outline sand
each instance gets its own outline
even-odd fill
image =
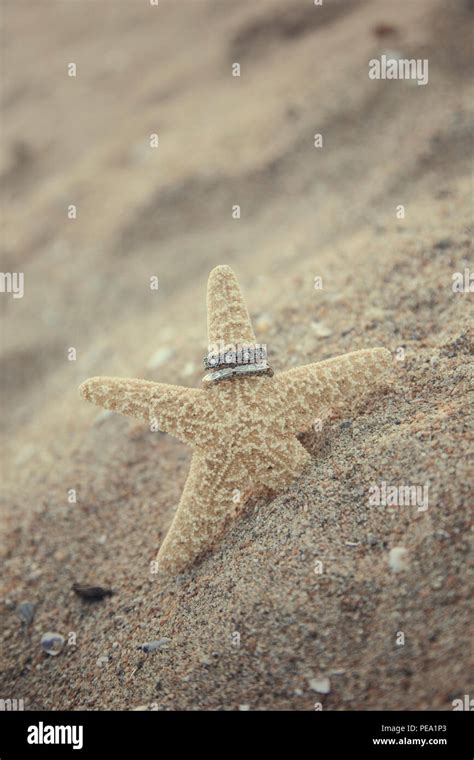
[[[2,505],[0,697],[24,699],[26,709],[293,710],[452,710],[452,700],[473,693],[469,537],[472,497],[473,293],[453,291],[453,275],[473,270],[470,240],[472,85],[469,80],[469,45],[473,16],[466,2],[411,1],[325,2],[323,9],[295,1],[238,2],[182,0],[152,8],[143,3],[3,2],[3,111],[5,118],[0,157],[4,250],[1,270],[25,272],[25,297],[2,294]],[[150,565],[168,528],[187,475],[191,451],[174,440],[120,416],[103,414],[78,399],[77,386],[96,374],[138,377],[199,387],[206,344],[205,285],[211,267],[229,263],[239,276],[256,330],[276,371],[379,344],[393,351],[393,372],[388,388],[355,399],[354,408],[323,418],[321,430],[307,431],[300,440],[312,455],[312,465],[284,493],[256,492],[216,550],[179,578],[158,582]],[[429,60],[429,84],[368,80],[368,60],[389,51]],[[428,507],[370,505],[371,488],[382,485],[428,487]],[[72,589],[73,582],[113,588],[114,594],[94,603],[82,600]],[[67,641],[57,657],[43,653],[40,639],[46,631],[58,631]],[[15,608],[25,600],[37,605],[33,622],[25,628]],[[162,639],[170,640],[147,654],[140,645]],[[66,64],[77,62],[77,78],[66,77]],[[159,133],[159,149],[149,148],[149,134]],[[77,220],[67,219],[68,205],[77,205]],[[235,61],[241,62],[241,78],[230,76]],[[323,148],[313,147],[315,132],[323,134]],[[159,276],[159,291],[149,290],[151,276]],[[241,219],[231,218],[234,204],[241,206]]]

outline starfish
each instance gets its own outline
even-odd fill
[[[190,471],[174,519],[157,555],[158,572],[169,575],[178,574],[188,568],[220,539],[229,520],[235,516],[236,504],[249,489],[262,485],[279,492],[299,476],[312,459],[296,436],[310,428],[325,409],[344,406],[380,379],[391,360],[391,353],[383,348],[370,348],[274,374],[265,361],[245,365],[245,372],[236,365],[236,354],[227,355],[230,359],[219,363],[217,372],[206,376],[204,388],[196,389],[138,379],[99,377],[88,379],[79,388],[83,398],[102,407],[157,424],[160,430],[174,436],[192,448],[192,458]],[[207,294],[209,346],[256,346],[256,340],[247,308],[234,273],[228,266],[218,266],[210,273]]]

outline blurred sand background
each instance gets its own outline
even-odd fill
[[[470,631],[469,499],[472,495],[472,294],[452,292],[452,275],[470,266],[472,118],[472,4],[464,0],[327,0],[318,8],[308,0],[160,0],[158,8],[140,0],[1,0],[2,50],[2,122],[0,154],[3,271],[25,272],[25,298],[2,294],[1,385],[2,504],[0,698],[24,698],[26,709],[312,709],[318,701],[326,709],[452,709],[452,700],[474,691]],[[357,414],[334,415],[301,440],[314,456],[311,470],[276,498],[258,494],[218,548],[184,576],[163,584],[150,575],[150,563],[169,525],[186,477],[191,452],[176,441],[116,415],[105,415],[78,399],[77,386],[93,374],[135,376],[198,387],[206,348],[205,285],[211,267],[229,263],[239,276],[259,339],[266,342],[276,370],[375,345],[405,350],[405,361],[395,361],[390,388],[359,400]],[[368,60],[390,52],[429,60],[429,85],[368,79]],[[368,507],[369,486],[381,483],[429,485],[429,509]],[[113,587],[114,596],[88,605],[70,590],[75,581]],[[48,630],[77,636],[56,658],[42,653],[39,639]],[[26,632],[14,608],[24,600],[36,604],[35,619]],[[387,561],[392,547],[406,547],[407,567],[395,574]],[[169,637],[168,648],[147,654],[136,648],[144,642]],[[77,205],[77,220],[67,219],[68,204]],[[230,75],[233,61],[241,63],[241,78]],[[66,76],[69,62],[77,63],[77,78]],[[148,147],[151,133],[159,134],[159,149]],[[323,134],[323,148],[313,147],[314,133]],[[152,275],[159,276],[159,291],[148,288]],[[241,205],[241,219],[232,219],[232,205]],[[68,503],[68,489],[77,490],[77,504]],[[77,361],[67,361],[68,347],[77,349]],[[405,220],[395,216],[398,204],[405,205]],[[323,561],[324,573],[314,573],[315,560]],[[405,633],[405,646],[396,645],[397,632]],[[329,693],[316,691],[329,678]],[[313,289],[319,275],[324,289]]]

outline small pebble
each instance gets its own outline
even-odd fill
[[[266,314],[261,314],[255,321],[255,326],[258,333],[264,333],[268,332],[272,325],[272,319]]]
[[[113,593],[112,589],[99,586],[88,586],[77,583],[74,583],[72,588],[77,595],[81,598],[87,601],[99,601],[103,599],[107,596],[111,596]]]
[[[187,362],[183,369],[182,368],[181,375],[184,377],[189,377],[194,374],[197,369],[196,364],[192,362]]]
[[[33,620],[35,612],[35,605],[30,602],[22,602],[17,606],[16,611],[17,615],[24,624],[28,626]]]
[[[65,641],[64,637],[60,634],[56,632],[48,632],[42,635],[41,644],[43,651],[52,656],[56,656],[62,651]]]
[[[383,37],[393,35],[397,33],[397,27],[387,23],[382,22],[375,25],[372,30],[374,35],[377,37]]]
[[[35,581],[39,579],[41,577],[42,573],[40,569],[38,568],[33,568],[30,573],[29,573],[25,576],[25,580],[28,582]]]
[[[250,705],[246,704],[240,704],[238,708],[240,712],[241,711],[249,711],[250,709]]]
[[[160,347],[151,357],[147,363],[147,367],[150,369],[154,369],[160,367],[165,363],[172,357],[174,353],[174,349],[170,347]]]
[[[142,650],[143,652],[148,653],[158,650],[167,649],[167,645],[172,641],[168,638],[163,638],[163,639],[151,641],[140,645],[138,648]]]
[[[15,459],[15,464],[18,466],[24,465],[27,461],[31,459],[37,448],[32,444],[28,444],[22,448],[18,453]]]
[[[369,322],[382,322],[385,317],[385,313],[383,309],[376,307],[369,307],[366,312],[366,317]]]
[[[434,248],[438,250],[444,250],[452,246],[453,244],[451,239],[445,238],[446,239],[441,239],[434,244]]]
[[[328,326],[321,322],[312,322],[311,325],[312,328],[317,337],[324,338],[328,337],[332,334],[332,330]]]
[[[401,572],[408,569],[408,552],[406,548],[402,547],[394,547],[389,551],[388,562],[391,570],[396,573]]]
[[[307,681],[311,689],[316,692],[322,694],[326,694],[330,693],[331,689],[330,679],[326,677],[321,678],[312,678]]]

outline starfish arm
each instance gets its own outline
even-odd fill
[[[205,452],[198,450],[193,455],[189,475],[171,526],[160,548],[157,558],[159,572],[168,575],[178,574],[191,565],[202,554],[210,548],[223,532],[227,520],[232,517],[235,510],[234,499],[239,480],[231,457],[219,451]]]
[[[287,426],[291,432],[300,432],[308,428],[322,409],[329,407],[342,407],[351,403],[368,387],[380,382],[392,359],[390,351],[383,348],[373,348],[350,353],[324,361],[292,369],[277,375],[275,381],[280,392],[286,397],[288,409]]]
[[[201,424],[201,419],[209,411],[205,391],[198,389],[194,389],[144,380],[106,377],[94,377],[84,382],[80,387],[80,393],[83,398],[95,404],[128,416],[154,422],[159,430],[168,433],[189,444],[198,444],[204,433],[204,428]]]
[[[79,391],[82,398],[94,404],[125,415],[141,419],[148,420],[149,416],[150,397],[152,390],[156,384],[150,381],[135,379],[108,377],[94,377],[87,380],[80,386]]]
[[[209,276],[207,295],[208,330],[208,341],[210,346],[215,346],[221,344],[234,346],[255,343],[255,336],[247,307],[234,272],[230,267],[222,265],[214,268]]]

